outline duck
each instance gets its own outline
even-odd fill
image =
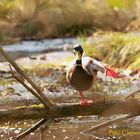
[[[97,76],[97,72],[99,71],[107,76],[109,76],[115,78],[120,77],[120,75],[114,71],[108,68],[103,64],[99,61],[88,56],[84,56],[84,51],[81,45],[80,44],[73,46],[73,51],[75,58],[75,60],[70,63],[67,68],[66,75],[67,82],[79,93],[80,97],[80,105],[90,105],[96,102],[97,101],[93,100],[85,99],[83,93],[84,91],[89,90],[92,86]]]

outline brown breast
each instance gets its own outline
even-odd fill
[[[75,89],[79,91],[81,91],[88,90],[92,85],[93,79],[93,75],[89,75],[82,67],[83,66],[73,66],[67,73],[67,79],[71,86]]]

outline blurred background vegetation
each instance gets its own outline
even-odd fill
[[[82,33],[86,33],[88,35],[92,34],[92,32],[100,30],[126,31],[130,30],[128,26],[133,21],[137,20],[140,16],[139,14],[140,4],[139,0],[130,0],[132,1],[124,0],[71,0],[69,1],[63,0],[9,0],[0,0],[0,38],[1,40],[7,37],[20,37],[24,39],[37,39],[57,37],[65,37],[74,36],[78,35]]]
[[[112,64],[112,66],[122,67],[126,67],[134,69],[136,68],[140,68],[140,41],[139,36],[140,26],[140,0],[0,0],[0,42],[4,44],[17,42],[15,41],[20,40],[38,40],[47,38],[68,37],[78,37],[78,39],[83,45],[85,49],[87,54],[103,61]]]

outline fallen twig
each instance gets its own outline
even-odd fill
[[[51,118],[45,119],[47,118],[43,119],[42,119],[39,121],[34,125],[30,128],[25,131],[17,136],[16,139],[17,140],[19,140],[28,135],[32,132],[36,130],[38,128],[43,124],[46,123],[47,126],[52,120]]]

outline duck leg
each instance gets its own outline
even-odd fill
[[[82,91],[79,91],[79,94],[81,98],[80,101],[80,105],[90,105],[96,102],[93,100],[89,100],[84,98]]]

